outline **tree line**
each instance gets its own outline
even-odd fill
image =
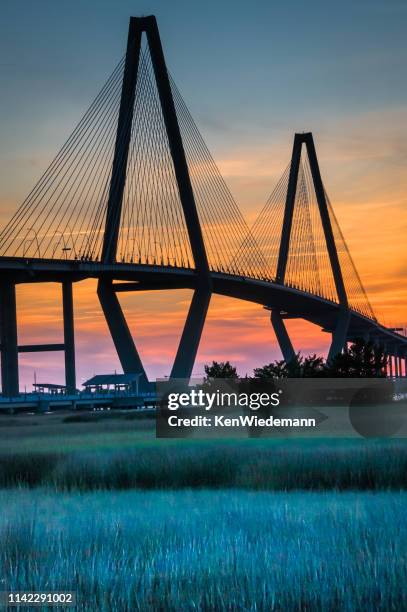
[[[372,342],[357,339],[329,361],[315,354],[304,357],[299,352],[292,361],[278,360],[254,369],[253,376],[256,379],[287,378],[310,378],[314,377],[341,378],[386,378],[388,358],[382,347]],[[222,378],[235,379],[239,378],[236,367],[228,361],[220,362],[215,361],[204,366],[206,379]]]

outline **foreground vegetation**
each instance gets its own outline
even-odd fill
[[[46,486],[59,490],[132,489],[237,488],[259,490],[353,490],[391,490],[407,489],[407,445],[405,440],[297,440],[285,441],[263,440],[217,441],[159,440],[152,444],[139,443],[128,449],[94,449],[90,451],[60,452],[24,452],[0,454],[0,487],[27,486],[31,487]]]
[[[75,609],[85,612],[169,611],[232,612],[402,610],[407,596],[406,524],[407,480],[407,444],[405,440],[325,439],[155,440],[154,422],[127,414],[90,414],[17,415],[3,418],[0,427],[0,550],[2,590],[75,590],[79,601]]]
[[[292,610],[400,610],[407,595],[407,533],[405,515],[407,493],[270,493],[233,491],[133,492],[106,492],[58,494],[40,489],[33,491],[18,490],[0,492],[0,553],[4,589],[72,589],[78,592],[78,610],[148,611],[237,610],[253,611]]]

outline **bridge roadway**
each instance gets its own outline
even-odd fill
[[[44,259],[13,257],[0,257],[0,276],[16,284],[43,282],[77,282],[90,278],[117,281],[114,285],[117,292],[184,288],[195,289],[197,284],[197,276],[195,270],[168,266],[131,263],[115,263],[107,264],[94,261]],[[221,272],[211,271],[212,289],[213,293],[259,304],[271,310],[280,312],[283,318],[301,318],[319,326],[326,332],[333,333],[337,324],[340,309],[339,304],[295,288],[264,280]],[[393,331],[351,309],[347,337],[349,341],[362,337],[367,337],[386,347],[388,354],[407,357],[407,338]]]
[[[73,394],[29,393],[22,393],[15,397],[8,397],[0,396],[0,413],[9,413],[33,411],[46,412],[53,409],[64,410],[64,409],[87,410],[93,411],[110,409],[123,410],[136,409],[141,412],[147,413],[156,408],[158,399],[156,393],[140,395],[129,392],[119,392],[93,393],[82,392]]]

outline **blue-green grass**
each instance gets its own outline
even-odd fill
[[[289,493],[252,492],[238,490],[220,491],[207,490],[58,493],[38,488],[0,491],[0,530],[1,590],[76,590],[78,599],[77,610],[84,611],[220,611],[355,611],[404,610],[407,599],[407,533],[406,522],[407,492]]]
[[[0,487],[26,486],[30,487],[47,486],[58,490],[133,489],[234,488],[258,490],[388,490],[407,489],[407,445],[405,440],[294,440],[282,442],[256,440],[199,442],[201,441],[158,441],[153,445],[136,445],[132,448],[98,449],[54,453],[22,452],[0,454]]]

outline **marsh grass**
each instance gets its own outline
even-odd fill
[[[407,566],[406,493],[277,493],[238,491],[183,491],[59,493],[39,488],[33,491],[19,490],[0,491],[0,558],[2,565],[2,588],[15,590],[72,589],[77,591],[79,611],[214,611],[285,611],[298,610],[327,611],[402,610],[407,594]]]
[[[305,443],[298,442],[285,445],[274,445],[256,441],[230,444],[220,442],[159,445],[124,450],[57,453],[20,453],[0,455],[0,487],[29,486],[48,486],[58,490],[143,489],[224,488],[236,488],[273,491],[301,489],[306,490],[397,490],[407,488],[407,446],[403,440],[397,441],[362,441],[337,444]]]

